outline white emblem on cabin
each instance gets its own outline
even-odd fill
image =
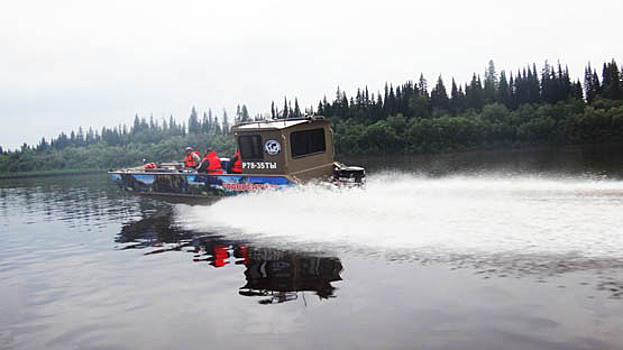
[[[281,146],[280,143],[276,140],[271,139],[266,141],[264,147],[265,152],[272,156],[278,155],[281,150]]]

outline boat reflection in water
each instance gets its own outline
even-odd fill
[[[299,291],[312,291],[322,299],[335,297],[334,293],[335,287],[331,286],[331,282],[342,280],[339,275],[342,269],[341,261],[335,257],[315,257],[305,256],[298,253],[267,249],[249,249],[245,274],[247,282],[239,291],[239,295],[250,296],[265,296],[269,298],[259,301],[263,304],[283,302],[296,299]]]
[[[315,255],[298,251],[256,247],[243,241],[228,239],[222,235],[184,230],[175,224],[171,210],[164,210],[144,219],[124,225],[116,240],[120,249],[146,249],[145,255],[157,254],[169,251],[185,251],[193,254],[193,262],[206,262],[217,269],[232,264],[245,266],[244,275],[247,283],[238,289],[241,296],[261,297],[260,304],[268,304],[281,303],[297,299],[301,291],[315,293],[321,300],[335,297],[335,288],[332,283],[341,280],[340,274],[343,268],[339,258]]]

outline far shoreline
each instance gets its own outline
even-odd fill
[[[537,145],[523,145],[503,147],[482,147],[469,149],[436,152],[408,153],[396,153],[363,155],[347,154],[336,154],[336,158],[340,160],[347,160],[350,162],[357,162],[366,159],[375,158],[379,157],[390,163],[393,162],[399,162],[407,158],[418,158],[423,161],[429,161],[433,158],[438,157],[444,159],[452,158],[453,156],[470,155],[474,157],[490,157],[497,154],[502,155],[525,154],[541,151],[562,150],[579,152],[595,150],[603,150],[611,148],[623,150],[623,142],[619,141],[608,141],[604,142],[576,144],[556,145],[547,144]],[[110,168],[102,168],[100,169],[57,169],[37,171],[9,173],[0,174],[0,181],[4,180],[34,178],[87,175],[107,172]]]
[[[53,170],[48,170],[28,172],[21,172],[0,174],[0,181],[5,180],[32,178],[52,177],[67,176],[73,176],[95,174],[108,171],[104,169],[76,169],[72,170],[58,169]]]

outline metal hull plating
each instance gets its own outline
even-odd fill
[[[126,172],[109,172],[110,177],[123,189],[141,194],[166,195],[180,196],[203,197],[225,196],[262,190],[286,188],[295,184],[285,176],[231,175],[213,175],[190,173]]]

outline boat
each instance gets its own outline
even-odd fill
[[[348,166],[334,160],[334,152],[330,122],[321,116],[303,118],[255,121],[238,124],[232,127],[232,133],[236,139],[242,166],[242,173],[225,173],[229,159],[221,158],[224,170],[223,174],[216,175],[198,172],[194,169],[185,169],[182,163],[149,164],[142,166],[108,171],[109,176],[124,190],[147,195],[199,198],[218,197],[267,190],[277,190],[309,183],[321,183],[339,187],[358,187],[365,184],[366,175],[364,167]]]

